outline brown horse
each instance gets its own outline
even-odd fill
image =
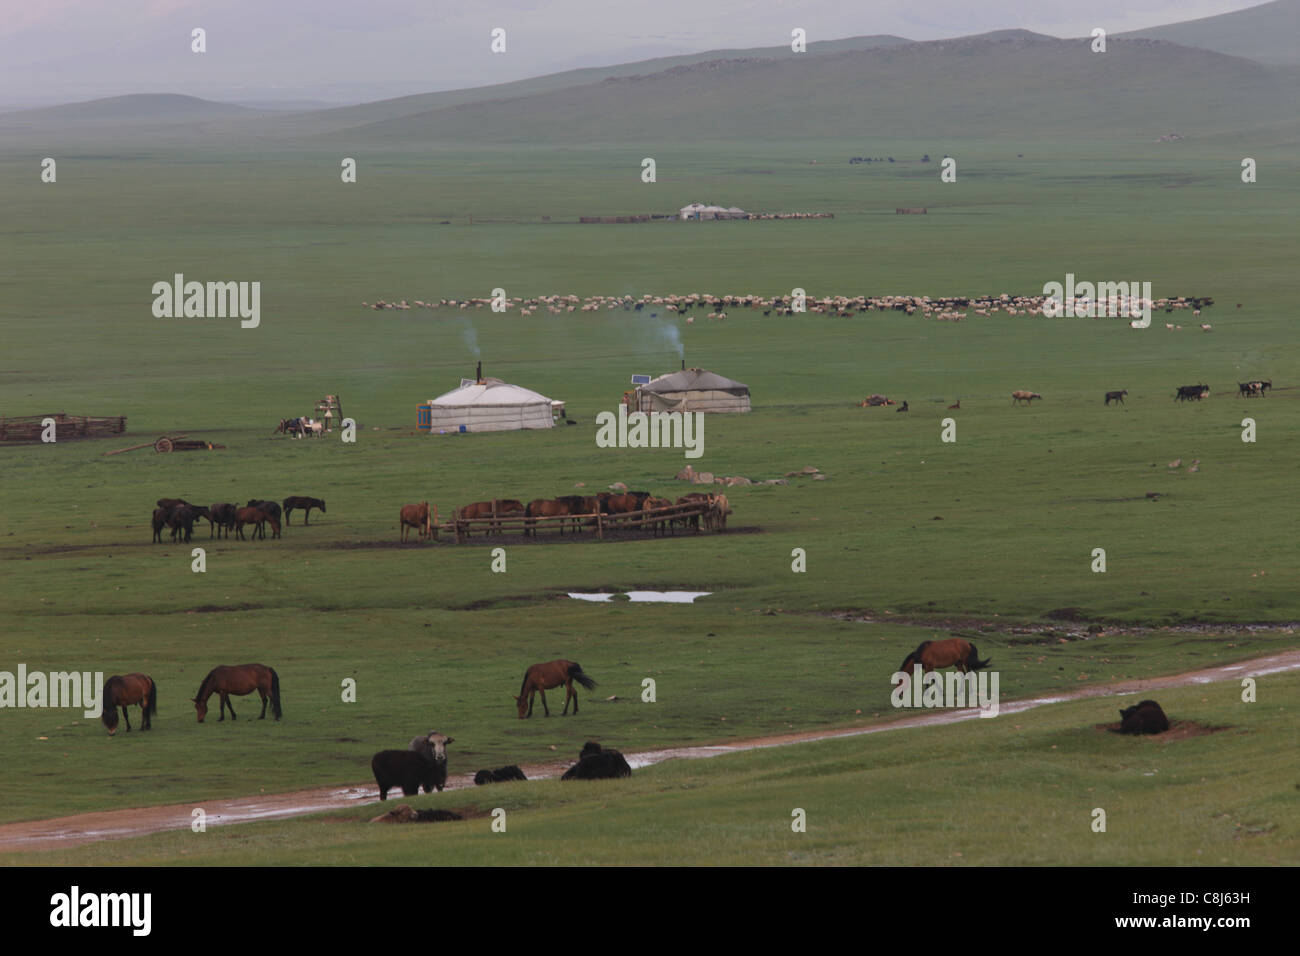
[[[115,734],[119,722],[117,708],[121,707],[127,731],[131,730],[127,705],[140,704],[142,711],[142,730],[151,730],[151,716],[157,713],[157,694],[155,682],[149,676],[139,673],[132,674],[111,676],[105,682],[102,694],[103,708],[101,718],[111,737]]]
[[[203,723],[207,712],[207,701],[214,692],[220,695],[220,711],[219,722],[224,720],[225,709],[229,708],[232,720],[237,717],[229,699],[229,695],[243,696],[258,690],[262,700],[262,712],[258,719],[264,719],[269,698],[275,719],[279,720],[282,715],[279,678],[274,668],[254,663],[236,666],[220,666],[213,669],[203,680],[196,696],[192,700],[196,707],[198,722]]]
[[[921,664],[923,673],[956,665],[962,673],[975,671],[988,667],[991,659],[979,660],[976,645],[959,638],[952,638],[938,641],[924,641],[910,654],[906,657],[899,670],[910,675],[913,667],[917,663]]]
[[[567,715],[569,700],[573,700],[575,716],[578,712],[578,696],[572,685],[575,680],[589,691],[596,686],[596,682],[584,673],[579,664],[565,660],[556,660],[545,663],[535,664],[528,668],[522,683],[520,695],[515,696],[519,718],[531,717],[534,693],[540,693],[546,716],[550,717],[544,691],[564,685],[566,689],[566,699],[562,715]]]
[[[526,518],[566,516],[571,514],[570,503],[563,499],[535,499],[528,504],[525,510]],[[526,522],[524,532],[526,536],[531,532],[536,536],[536,520]],[[565,522],[559,522],[561,535],[563,535]]]
[[[402,506],[399,516],[400,520],[401,540],[405,543],[408,533],[408,527],[417,529],[418,535],[421,540],[431,535],[431,526],[429,505],[426,501],[418,504],[406,505]]]
[[[670,532],[676,521],[671,512],[664,512],[646,518],[645,521],[651,524],[653,533],[657,536],[664,535]],[[674,503],[668,499],[653,497],[645,499],[643,509],[672,508]]]
[[[262,530],[264,536],[263,523],[270,523],[273,531],[273,538],[280,535],[280,525],[277,519],[259,507],[244,507],[236,509],[235,520],[236,534],[239,539],[244,540],[243,528],[247,523],[255,526],[254,536],[258,530]]]
[[[497,499],[493,501],[480,501],[465,506],[459,509],[459,517],[463,519],[486,518],[493,517],[493,507],[495,503],[495,516],[503,516],[521,514],[525,513],[525,507],[522,502],[512,499]],[[498,523],[490,523],[488,527],[489,533],[500,533],[502,526]],[[469,538],[469,527],[462,532]]]
[[[677,505],[708,505],[711,509],[714,495],[706,493],[690,493],[677,499]],[[679,519],[684,525],[689,524],[698,534],[700,527],[700,515],[696,514]],[[708,522],[706,514],[706,527]]]

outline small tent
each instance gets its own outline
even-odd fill
[[[647,412],[687,412],[738,413],[751,411],[751,400],[748,386],[704,369],[692,368],[659,376],[636,390],[636,410]]]
[[[477,432],[550,428],[554,426],[553,409],[564,405],[528,389],[489,377],[477,382],[469,382],[422,405],[418,408],[418,427],[432,433],[447,432]]]

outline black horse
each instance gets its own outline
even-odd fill
[[[314,508],[319,509],[322,513],[326,512],[325,502],[321,499],[304,496],[290,496],[283,500],[284,524],[291,524],[290,519],[291,512],[296,508],[304,509],[304,524],[309,524],[309,513]]]

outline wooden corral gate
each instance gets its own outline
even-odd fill
[[[105,417],[73,416],[61,413],[46,415],[7,417],[0,416],[0,441],[15,442],[39,442],[45,427],[42,423],[46,419],[54,419],[56,441],[101,437],[124,433],[126,429],[126,416]]]
[[[605,530],[629,529],[656,531],[656,525],[666,525],[670,521],[696,517],[706,520],[707,524],[721,524],[722,515],[718,506],[707,502],[694,502],[614,514],[597,513],[573,515],[527,517],[517,511],[500,516],[467,519],[460,517],[459,508],[453,511],[451,520],[434,529],[452,534],[458,544],[477,531],[487,535],[494,532],[503,533],[508,529],[539,531],[546,528],[568,527],[558,523],[578,524],[578,528],[594,527],[597,539],[603,539]]]

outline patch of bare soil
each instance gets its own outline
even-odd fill
[[[1231,725],[1218,726],[1202,724],[1198,722],[1189,720],[1172,720],[1170,724],[1170,730],[1157,734],[1141,734],[1127,735],[1139,738],[1146,738],[1165,743],[1208,735],[1232,729]],[[1120,734],[1121,722],[1117,722],[1094,725],[1096,730]]]

